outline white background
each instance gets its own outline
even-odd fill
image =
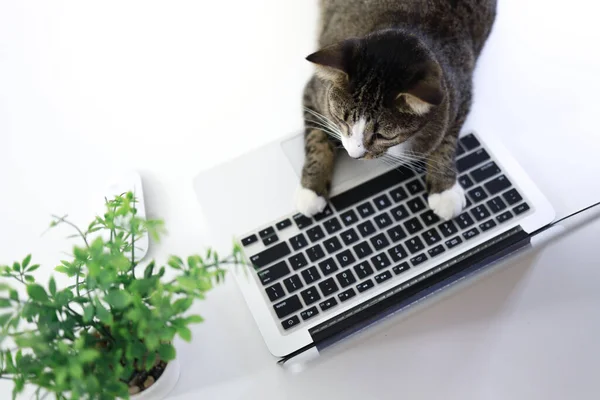
[[[212,243],[190,182],[195,174],[301,128],[300,95],[311,70],[304,57],[314,50],[317,11],[316,0],[142,1],[0,1],[0,262],[8,263],[33,251],[35,261],[45,264],[38,276],[45,281],[69,244],[62,230],[44,234],[51,213],[71,215],[76,222],[85,222],[95,213],[107,179],[120,170],[134,168],[143,174],[149,215],[166,219],[170,235],[151,252],[162,260],[170,253],[191,254]],[[178,347],[183,370],[173,398],[287,398],[368,398],[545,399],[588,398],[598,394],[595,384],[600,367],[599,264],[595,251],[600,228],[598,223],[431,308],[387,330],[356,343],[300,375],[286,374],[274,365],[232,281],[217,290],[197,308],[208,320],[194,329],[195,343]],[[468,125],[485,134],[497,134],[548,196],[560,216],[600,199],[597,121],[600,94],[597,11],[589,1],[500,0],[497,25],[480,62],[476,80],[476,103]],[[1,382],[0,399],[4,399],[11,385]],[[206,196],[218,196],[218,188],[206,188]]]

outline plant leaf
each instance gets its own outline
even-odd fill
[[[149,278],[152,276],[155,265],[155,260],[151,261],[145,269],[144,274],[144,278]]]
[[[187,342],[190,342],[192,337],[192,335],[190,329],[184,326],[180,326],[177,330],[178,335],[184,340]]]
[[[161,344],[158,350],[158,353],[162,361],[168,362],[176,358],[176,353],[175,349],[172,345],[168,344]]]
[[[108,304],[117,309],[122,309],[128,306],[131,302],[131,295],[123,290],[115,289],[111,289],[105,297],[104,299]]]
[[[197,286],[197,284],[195,280],[189,277],[183,276],[177,278],[177,282],[185,289],[190,290],[195,290]]]
[[[25,275],[24,277],[27,282],[31,283],[35,282],[35,278],[31,275]]]
[[[34,283],[27,286],[27,292],[31,299],[35,301],[44,302],[48,300],[48,296],[45,290],[41,285],[37,284]]]
[[[40,266],[39,264],[35,264],[30,266],[24,271],[27,272],[32,272],[38,269]]]
[[[0,317],[0,328],[4,326],[10,319],[12,316],[12,314],[8,313],[6,314],[1,314]]]
[[[14,262],[12,267],[15,272],[20,272],[21,268],[20,264],[18,262]]]
[[[23,260],[21,265],[24,270],[29,264],[31,260],[31,254],[28,254]]]
[[[192,315],[186,318],[186,323],[201,323],[205,320],[199,315]]]
[[[61,265],[62,266],[56,266],[54,270],[61,273],[66,274],[70,273],[69,272],[69,271],[66,267]]]
[[[9,308],[11,307],[11,303],[9,299],[0,299],[0,308]]]
[[[96,313],[99,320],[103,323],[108,325],[112,325],[113,321],[113,318],[109,311],[99,302],[98,303],[96,309]]]
[[[84,322],[88,322],[92,321],[94,314],[94,307],[91,305],[89,305],[84,308],[84,312],[83,317]]]
[[[78,358],[81,363],[88,363],[95,360],[96,359],[100,356],[100,354],[97,350],[93,349],[84,349],[79,353]]]
[[[56,283],[54,278],[52,276],[49,281],[48,287],[49,289],[50,294],[53,296],[56,294]]]
[[[19,301],[19,295],[17,291],[13,289],[11,289],[9,293],[9,297],[10,299],[15,301]]]

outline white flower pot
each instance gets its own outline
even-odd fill
[[[155,383],[147,389],[137,394],[130,396],[130,400],[164,400],[173,389],[177,383],[180,375],[180,363],[176,360],[172,360],[167,365],[163,373]]]

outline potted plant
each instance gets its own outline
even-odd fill
[[[74,229],[81,243],[74,246],[71,258],[54,269],[68,276],[73,284],[59,288],[53,276],[45,283],[38,282],[33,273],[38,267],[29,255],[21,261],[0,268],[0,379],[13,380],[13,400],[28,385],[33,385],[37,399],[51,393],[58,399],[67,399],[162,398],[174,387],[179,375],[173,339],[177,336],[186,341],[191,341],[190,324],[203,322],[199,315],[186,315],[195,300],[204,298],[205,293],[225,277],[224,265],[242,263],[241,249],[235,245],[231,256],[222,258],[209,249],[204,256],[194,255],[184,260],[172,255],[164,266],[152,261],[141,266],[135,259],[135,242],[146,232],[156,242],[164,231],[162,221],[142,219],[136,215],[135,200],[131,192],[106,201],[106,214],[94,219],[84,231],[63,217],[55,217],[50,226],[67,225]],[[7,283],[11,280],[25,288],[26,297]]]

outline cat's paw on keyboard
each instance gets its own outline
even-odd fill
[[[428,198],[429,206],[435,214],[444,220],[449,220],[459,215],[466,206],[466,201],[465,192],[458,182],[456,182],[453,187],[440,193],[430,194]]]
[[[303,187],[299,187],[296,193],[295,201],[297,210],[302,214],[306,216],[310,217],[323,211],[326,207],[327,203],[325,198],[316,194],[313,190],[307,189]]]

